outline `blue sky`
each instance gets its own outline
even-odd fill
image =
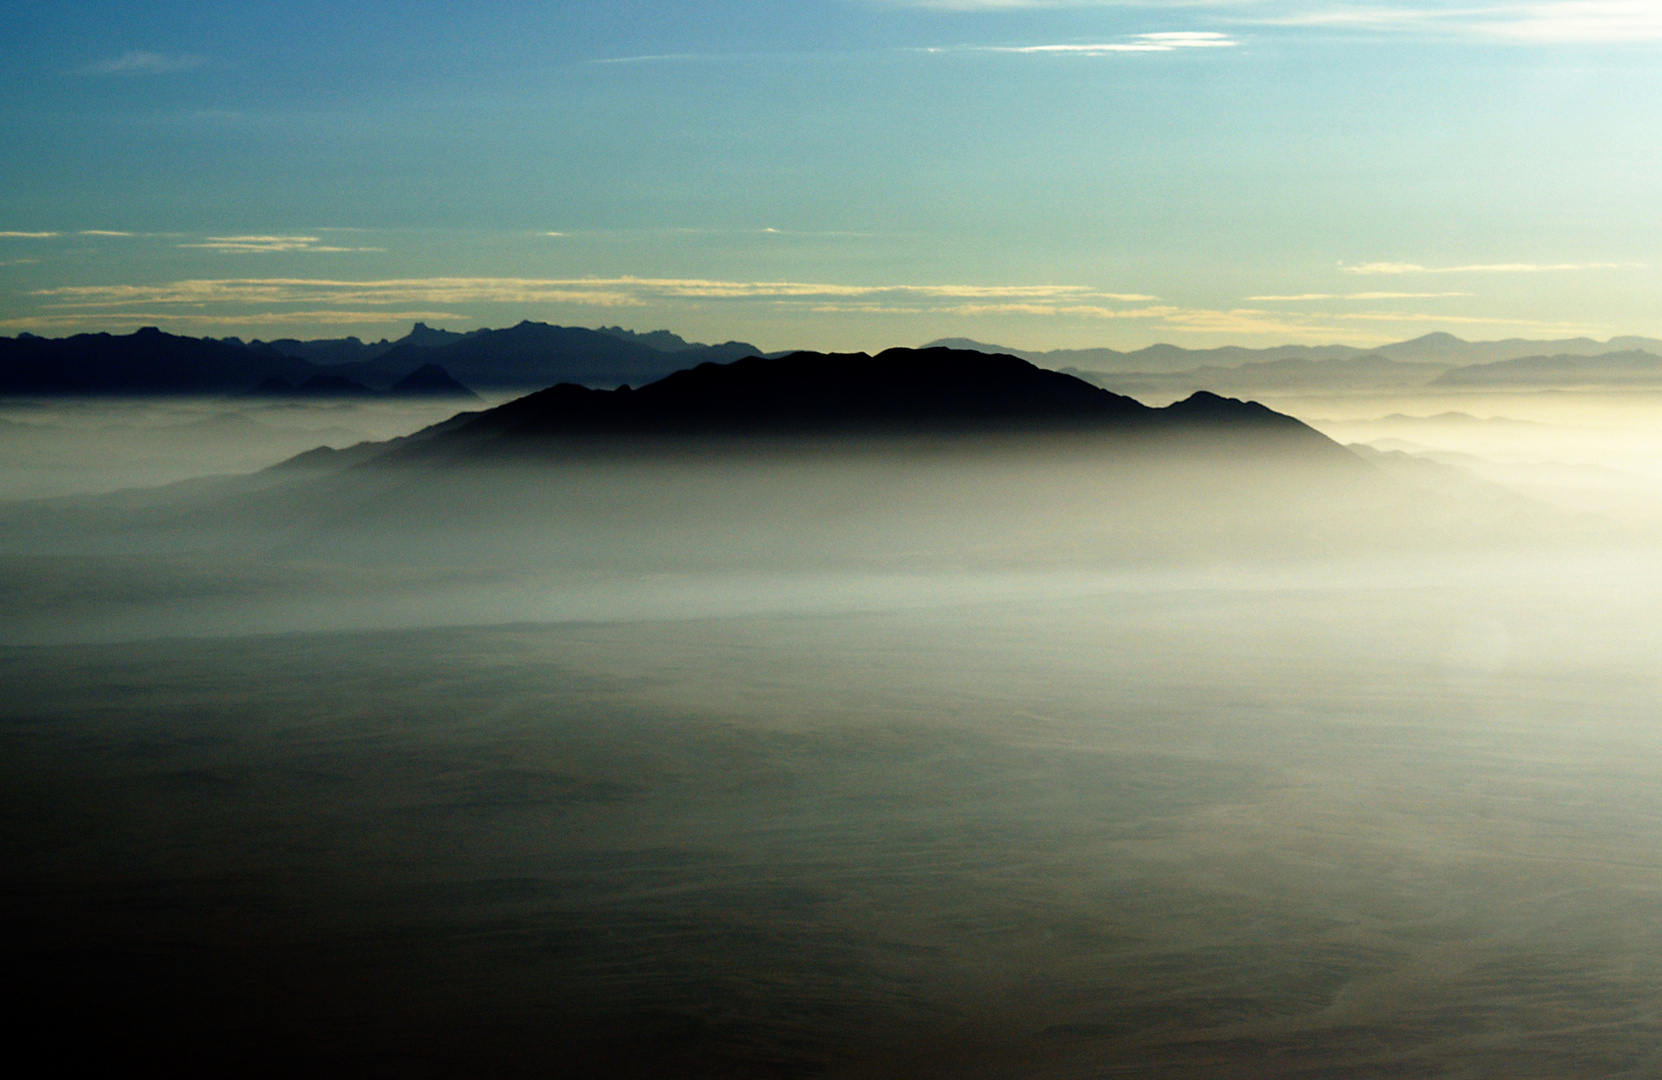
[[[767,347],[875,348],[956,333],[1026,347],[1348,341],[1366,345],[1442,329],[1470,338],[1661,334],[1662,4],[1629,0],[1409,3],[1278,0],[1148,3],[641,1],[543,4],[364,3],[7,5],[0,22],[0,331],[53,334],[154,324],[182,333],[394,337],[414,318],[459,329],[528,319],[671,329],[701,339],[743,338]]]

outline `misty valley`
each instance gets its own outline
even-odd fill
[[[65,1028],[64,1065],[152,1064],[187,1073],[761,1077],[1647,1077],[1662,1073],[1662,623],[1661,382],[1598,376],[1552,390],[1491,377],[1358,380],[1358,355],[1017,356],[962,340],[877,354],[775,354],[616,331],[592,353],[587,330],[522,327],[391,343],[204,343],[242,381],[180,392],[14,388],[0,405],[0,787],[7,974],[21,1024]],[[1457,372],[1539,356],[1622,357],[1649,347],[1427,341],[1380,357]],[[309,379],[350,362],[365,393],[259,389],[283,364]],[[474,397],[392,391],[429,361]]]

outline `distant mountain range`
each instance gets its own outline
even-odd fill
[[[1119,394],[1176,397],[1203,390],[1226,394],[1316,393],[1378,391],[1578,388],[1603,390],[1662,385],[1662,340],[1621,336],[1603,344],[1592,340],[1467,342],[1446,334],[1435,334],[1366,352],[1338,345],[1312,349],[1294,346],[1255,350],[1232,347],[1196,351],[1158,345],[1126,354],[1105,350],[1064,350],[1019,355],[1049,367],[1063,360],[1120,365],[1106,368],[1065,365],[1058,368]],[[1199,360],[1212,362],[1170,370],[1168,366]],[[996,351],[996,346],[976,346],[983,351]]]
[[[1232,367],[1247,363],[1288,359],[1317,360],[1348,359],[1364,354],[1367,350],[1340,345],[1310,347],[1291,345],[1260,349],[1231,346],[1208,349],[1190,349],[1159,343],[1132,351],[1122,351],[1106,348],[1041,350],[1024,350],[955,337],[938,339],[925,344],[924,348],[941,347],[1013,355],[1045,367],[1097,372],[1155,373],[1184,371],[1201,366]]]
[[[742,341],[711,346],[687,342],[665,330],[643,335],[615,328],[597,330],[524,322],[510,328],[460,334],[416,324],[404,339],[366,344],[357,339],[252,341],[181,337],[149,327],[128,335],[86,334],[53,340],[28,334],[0,339],[0,395],[168,395],[256,393],[264,395],[359,396],[372,393],[469,395],[472,389],[527,390],[568,382],[607,386],[652,381],[680,368],[707,361],[724,362],[760,352]],[[437,368],[412,384],[406,380],[425,368]]]
[[[1429,385],[1437,387],[1512,389],[1581,388],[1617,388],[1625,386],[1662,386],[1662,354],[1634,349],[1590,357],[1573,354],[1531,356],[1445,371]]]
[[[1291,360],[1314,361],[1353,360],[1369,355],[1404,364],[1435,365],[1448,368],[1550,355],[1588,357],[1633,350],[1662,355],[1662,340],[1625,335],[1602,343],[1589,338],[1550,340],[1513,339],[1473,343],[1442,332],[1371,349],[1339,345],[1319,346],[1281,346],[1259,349],[1231,346],[1195,350],[1160,343],[1129,352],[1104,348],[1038,351],[1017,349],[960,338],[937,339],[927,345],[1015,355],[1046,367],[1133,374],[1185,373],[1204,368],[1229,368]]]
[[[1401,390],[1425,386],[1449,369],[1440,365],[1399,362],[1374,353],[1345,358],[1317,359],[1298,357],[1258,361],[1231,367],[1208,366],[1172,373],[1119,373],[1066,369],[1095,384],[1120,393],[1152,395],[1185,395],[1206,389],[1218,393],[1257,393],[1318,390],[1325,391]]]
[[[366,343],[354,337],[308,341],[189,338],[147,327],[129,335],[85,334],[53,340],[28,334],[0,339],[0,395],[239,395],[322,397],[420,394],[468,397],[473,390],[530,391],[565,383],[596,388],[652,383],[682,369],[766,355],[749,343],[695,344],[665,330],[640,333],[616,327],[593,329],[524,322],[510,328],[456,333],[416,323],[404,338]],[[943,339],[924,348],[954,350],[962,357],[991,354],[1017,357],[1043,368],[1064,371],[1116,393],[1183,397],[1200,390],[1223,394],[1509,387],[1662,385],[1662,340],[1628,337],[1609,340],[1467,342],[1444,333],[1368,350],[1348,346],[1188,349],[1162,344],[1124,353],[1113,349],[1023,351],[962,339]]]

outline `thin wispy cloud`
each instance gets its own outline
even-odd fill
[[[310,252],[363,252],[384,250],[379,248],[335,246],[323,244],[316,236],[243,235],[208,237],[198,242],[182,243],[178,247],[212,250],[226,253],[253,254],[305,251]]]
[[[1141,8],[1165,11],[1174,8],[1214,8],[1255,2],[1255,0],[865,0],[873,5],[963,12],[967,13],[1092,7]]]
[[[1477,264],[1438,267],[1398,262],[1374,262],[1340,267],[1346,273],[1356,275],[1466,274],[1519,274],[1631,268],[1640,264],[1607,262],[1541,264],[1537,263],[1511,263]]]
[[[874,317],[1025,318],[1137,324],[1151,331],[1282,338],[1295,340],[1389,338],[1391,325],[1473,325],[1582,333],[1600,328],[1515,318],[1402,311],[1331,312],[1240,308],[1224,310],[1163,303],[1148,293],[1115,293],[1080,285],[839,284],[810,282],[628,277],[556,279],[452,277],[367,280],[276,278],[200,279],[153,285],[66,286],[33,291],[38,310],[0,324],[16,330],[147,324],[211,327],[271,325],[366,325],[414,321],[477,321],[483,317],[470,304],[557,305],[606,309],[647,307],[675,302],[761,304],[802,314]],[[1416,294],[1357,294],[1345,298],[1407,298]]]
[[[1122,40],[1107,42],[1044,44],[1034,45],[928,47],[916,51],[932,53],[952,53],[957,52],[1044,55],[1094,56],[1127,53],[1164,53],[1182,49],[1235,47],[1238,43],[1226,33],[1176,31],[1133,35]]]
[[[1523,41],[1548,42],[1614,42],[1644,40],[1662,40],[1662,7],[1653,0],[1563,0],[1528,5],[1515,17],[1497,22],[1489,29],[1495,34]]]
[[[1460,325],[1513,326],[1542,330],[1581,331],[1587,329],[1586,324],[1521,318],[1510,316],[1453,315],[1427,312],[1375,311],[1329,314],[1326,318],[1358,322],[1456,324]]]
[[[971,12],[986,11],[997,11],[1074,6],[1085,6],[1076,0],[1071,4],[1065,0],[870,0],[874,3],[888,6]]]
[[[373,325],[419,321],[470,321],[468,316],[440,310],[336,310],[332,309],[224,315],[168,311],[126,311],[85,313],[49,313],[0,320],[0,328],[21,330],[70,329],[91,325],[125,326],[146,325],[191,327],[315,325]]]
[[[53,231],[25,231],[8,230],[0,232],[0,238],[12,238],[43,239],[57,237],[60,233]]]
[[[1653,0],[1473,0],[1449,4],[1403,2],[1399,0],[1196,0],[1162,3],[1152,0],[889,0],[893,5],[969,14],[1063,8],[1104,7],[1165,13],[1177,8],[1204,10],[1213,18],[1238,25],[1326,28],[1364,32],[1486,38],[1536,44],[1662,41],[1662,5]]]
[[[1296,302],[1330,300],[1367,301],[1393,299],[1418,299],[1464,297],[1473,296],[1468,292],[1390,292],[1377,291],[1340,294],[1324,293],[1310,293],[1286,295],[1262,295],[1246,297],[1251,302]]]
[[[131,232],[112,230],[80,230],[76,235],[95,237],[131,237],[137,235]]]
[[[443,277],[360,281],[289,278],[196,279],[157,285],[72,286],[38,290],[32,294],[51,304],[87,307],[146,304],[251,304],[266,305],[324,302],[367,304],[448,303],[570,303],[603,306],[639,305],[650,299],[804,300],[842,298],[907,298],[1000,301],[1111,301],[1141,303],[1158,299],[1148,294],[1111,292],[1075,285],[855,285],[808,282],[626,277],[533,279],[498,277]]]
[[[1262,25],[1329,28],[1386,33],[1409,33],[1488,38],[1536,44],[1662,41],[1662,7],[1653,0],[1537,0],[1533,2],[1480,2],[1444,7],[1422,4],[1352,0],[1348,2],[1302,3],[1260,6],[1239,16],[1240,21]]]
[[[190,54],[175,54],[138,50],[134,50],[117,57],[90,63],[74,70],[76,74],[98,76],[128,76],[165,74],[195,69],[204,66],[207,62],[206,58]]]
[[[594,64],[606,65],[647,63],[658,62],[712,59],[710,54],[685,53],[675,54],[651,54],[617,57],[596,58],[587,62]]]

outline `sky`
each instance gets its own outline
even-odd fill
[[[135,329],[252,337],[399,337],[414,320],[460,330],[532,320],[675,331],[695,340],[745,340],[766,348],[872,349],[956,335],[1025,348],[1306,343],[1378,344],[1440,330],[1475,339],[1662,334],[1662,4],[1649,0],[1201,0],[1157,3],[997,0],[657,0],[467,3],[45,3],[22,0],[0,10],[0,335]]]

